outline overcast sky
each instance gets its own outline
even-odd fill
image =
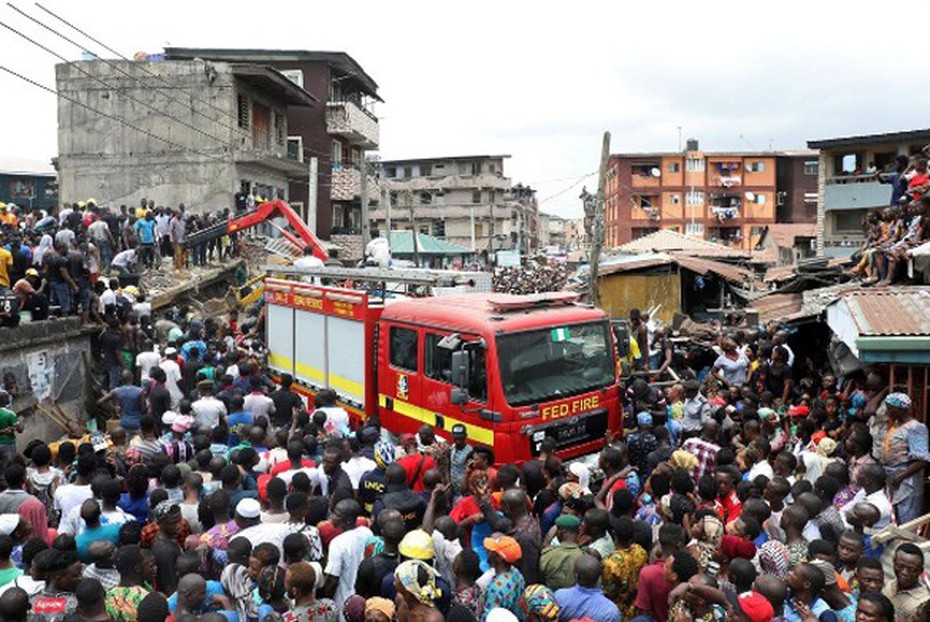
[[[913,24],[930,24],[930,2],[906,0],[887,7],[872,2],[792,0],[766,3],[729,3],[689,1],[565,3],[474,0],[458,3],[395,0],[391,2],[177,1],[150,3],[47,0],[44,5],[127,56],[137,51],[158,52],[166,45],[198,47],[253,47],[348,51],[378,83],[385,102],[375,109],[381,120],[381,154],[385,159],[502,152],[513,156],[504,166],[509,177],[537,188],[542,210],[565,216],[579,216],[581,184],[596,187],[596,175],[571,185],[597,168],[602,131],[611,130],[613,152],[676,150],[680,125],[684,136],[698,138],[705,150],[802,148],[809,139],[930,127],[929,57]],[[46,161],[57,153],[55,97],[0,72],[4,113],[0,119],[0,154]],[[2,30],[0,63],[53,88],[55,58]],[[80,60],[80,52],[3,5],[0,20],[24,31],[69,59]],[[13,0],[13,4],[58,28],[64,28],[30,3]]]

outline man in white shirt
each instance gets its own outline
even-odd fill
[[[270,421],[272,415],[275,411],[274,401],[262,391],[262,381],[260,376],[252,376],[249,381],[251,391],[244,399],[243,408],[252,414],[253,420],[258,417],[264,417]]]
[[[849,519],[857,503],[868,503],[876,507],[879,511],[880,516],[877,522],[871,526],[876,530],[880,530],[892,523],[893,517],[893,507],[885,491],[886,479],[886,474],[884,469],[881,464],[867,464],[861,467],[858,484],[860,489],[850,502],[843,507],[840,512],[842,518],[847,527],[853,526]]]
[[[331,598],[335,601],[337,608],[341,610],[347,598],[353,594],[359,565],[363,560],[366,543],[373,534],[369,528],[356,526],[358,517],[361,513],[361,507],[354,499],[345,499],[336,504],[331,518],[334,525],[345,530],[330,542],[327,564],[324,573],[324,583],[320,590],[320,597]]]
[[[348,413],[341,407],[337,405],[337,395],[335,391],[331,389],[323,389],[319,391],[314,399],[314,415],[318,412],[326,413],[326,420],[324,424],[324,429],[327,434],[338,434],[344,436],[350,435],[350,422]]]
[[[95,456],[86,454],[79,457],[77,463],[77,477],[74,484],[65,484],[58,487],[54,494],[54,506],[61,516],[67,516],[72,509],[79,508],[84,501],[92,497],[90,481],[95,475],[97,466]]]
[[[312,245],[308,245],[303,250],[303,256],[292,263],[295,268],[300,268],[315,269],[325,267],[323,261],[313,255],[313,249]],[[316,284],[320,284],[320,278],[307,275],[302,277],[301,280],[306,283]]]
[[[144,343],[144,349],[136,357],[135,363],[139,373],[140,381],[144,381],[150,378],[150,371],[160,364],[161,358],[156,349],[153,343],[150,339],[146,339]]]
[[[182,380],[181,368],[176,359],[178,353],[176,348],[172,347],[167,347],[164,352],[165,356],[159,366],[165,373],[166,377],[165,386],[171,396],[172,409],[176,409],[184,396],[179,384]]]
[[[203,381],[198,383],[197,387],[201,394],[201,397],[192,403],[192,411],[196,425],[199,430],[211,430],[219,424],[221,420],[227,416],[227,410],[223,402],[213,395],[214,387],[212,381]]]

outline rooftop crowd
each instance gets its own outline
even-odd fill
[[[869,211],[864,225],[866,239],[858,254],[858,262],[851,271],[851,275],[863,277],[863,285],[888,285],[901,280],[901,270],[913,256],[930,253],[930,176],[927,158],[919,154],[911,157],[900,155],[896,158],[894,169],[887,173],[876,173],[877,179],[882,183],[890,184],[892,189],[890,204],[887,208]]]
[[[923,512],[923,479],[929,459],[927,426],[918,420],[912,396],[888,384],[876,368],[837,379],[811,349],[777,326],[727,328],[711,344],[717,358],[679,384],[662,382],[673,354],[668,331],[651,331],[641,314],[632,312],[624,387],[624,432],[612,430],[595,466],[560,460],[554,438],[546,438],[538,458],[519,465],[498,463],[492,448],[474,443],[463,425],[453,426],[447,439],[429,425],[398,438],[381,428],[376,416],[356,423],[331,390],[322,390],[307,404],[288,376],[271,378],[259,349],[261,323],[254,318],[195,318],[184,307],[153,318],[149,308],[123,304],[123,287],[101,302],[105,330],[93,343],[106,380],[95,414],[100,432],[75,430],[73,437],[51,443],[19,437],[23,422],[0,393],[0,620],[40,622],[86,621],[487,622],[671,622],[732,620],[738,622],[923,622],[930,619],[926,556],[917,542],[872,540],[890,524],[905,525]]]

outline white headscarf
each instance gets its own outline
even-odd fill
[[[33,256],[33,265],[41,267],[43,263],[43,258],[46,252],[53,247],[54,240],[50,234],[44,234],[41,239],[39,244],[34,251]]]
[[[569,467],[569,471],[578,478],[578,482],[581,487],[587,491],[589,491],[590,476],[590,472],[587,466],[580,462],[572,462]]]

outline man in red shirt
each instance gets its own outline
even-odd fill
[[[678,525],[670,523],[662,526],[659,530],[655,561],[642,569],[638,579],[636,600],[634,604],[640,614],[647,616],[656,622],[667,622],[669,609],[668,596],[674,586],[681,582],[686,582],[699,571],[697,563],[689,553],[681,548],[684,544],[684,530]]]
[[[436,467],[435,462],[432,456],[425,453],[420,453],[417,449],[418,445],[416,435],[407,433],[402,436],[402,443],[407,455],[397,460],[397,464],[403,467],[407,476],[407,481],[411,488],[415,492],[421,492],[424,490],[423,479],[423,474],[427,471]]]
[[[718,516],[725,525],[727,525],[738,518],[742,509],[742,502],[739,498],[736,492],[735,487],[740,478],[738,471],[734,473],[730,467],[722,467],[716,472],[716,477],[718,485],[718,497],[715,503],[715,510]]]

